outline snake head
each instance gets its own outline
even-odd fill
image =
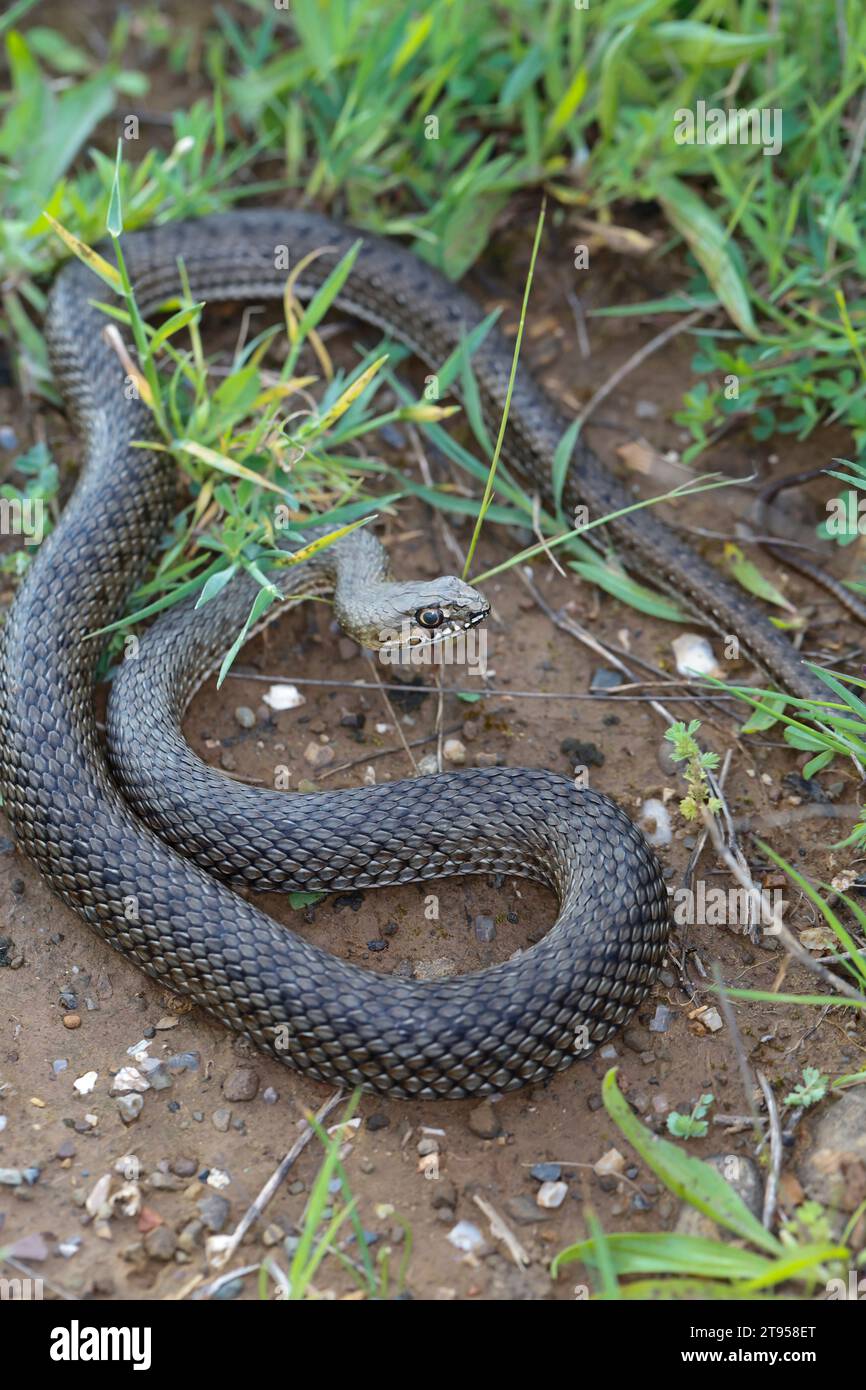
[[[480,592],[455,576],[444,576],[434,580],[383,583],[377,595],[377,628],[366,633],[365,644],[377,650],[394,645],[416,647],[437,644],[466,632],[483,622],[490,612],[490,603]]]

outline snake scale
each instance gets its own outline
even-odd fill
[[[173,511],[176,482],[168,455],[130,446],[154,433],[148,410],[126,393],[123,367],[103,337],[104,316],[91,302],[101,291],[91,271],[75,260],[62,269],[51,295],[45,328],[56,378],[84,446],[84,465],[72,497],[17,593],[0,640],[0,783],[14,836],[63,900],[111,944],[165,985],[189,995],[213,1016],[311,1077],[408,1098],[459,1098],[508,1091],[546,1078],[592,1050],[630,1017],[654,980],[668,934],[667,898],[658,863],[638,831],[609,799],[544,770],[478,769],[358,789],[280,798],[277,824],[250,799],[240,837],[212,772],[206,784],[170,726],[158,757],[179,756],[182,778],[162,765],[163,780],[183,793],[185,810],[132,809],[124,793],[123,754],[112,777],[94,724],[93,681],[101,643],[85,637],[119,617]],[[324,953],[270,919],[216,876],[258,887],[270,853],[286,887],[343,890],[489,871],[530,877],[552,888],[560,901],[557,922],[542,940],[512,960],[461,977],[423,982],[371,972]],[[123,250],[144,313],[178,292],[181,257],[194,299],[244,301],[280,298],[286,278],[275,249],[288,246],[292,265],[316,249],[330,248],[306,267],[296,291],[309,298],[356,236],[313,212],[256,209],[131,234]],[[481,307],[401,247],[368,236],[336,303],[403,342],[434,370],[482,319]],[[734,632],[770,676],[795,695],[821,692],[794,652],[748,601],[646,511],[616,520],[607,529],[623,558],[723,632]],[[567,423],[521,368],[515,385],[503,458],[545,493],[552,455]],[[175,721],[198,678],[192,665],[212,660],[219,609],[205,605],[196,624],[172,614],[162,639],[171,648],[171,622],[185,622],[188,643],[161,698]],[[573,454],[564,500],[601,516],[631,500],[581,443]],[[472,358],[486,421],[495,428],[503,408],[512,350],[494,328]]]

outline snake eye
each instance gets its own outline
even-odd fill
[[[416,621],[422,627],[430,629],[438,627],[443,622],[443,614],[441,609],[436,607],[419,609],[416,615]]]

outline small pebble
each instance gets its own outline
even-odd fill
[[[712,648],[707,638],[699,634],[685,633],[675,639],[671,644],[678,673],[685,676],[694,675],[719,677],[721,673]]]
[[[542,1183],[536,1196],[537,1206],[547,1210],[554,1210],[561,1206],[568,1192],[567,1183],[560,1181],[551,1181]]]
[[[325,768],[334,761],[336,755],[333,747],[329,744],[323,745],[311,741],[304,750],[304,760],[311,766],[315,768]]]
[[[180,1156],[172,1160],[171,1165],[172,1171],[176,1176],[188,1178],[194,1176],[198,1170],[198,1164],[193,1157]]]
[[[474,1253],[482,1249],[485,1244],[485,1239],[479,1228],[471,1222],[463,1220],[456,1224],[448,1234],[447,1239],[454,1247],[464,1253]]]
[[[467,1122],[471,1132],[481,1138],[492,1139],[498,1136],[501,1130],[501,1126],[493,1105],[490,1101],[484,1101],[470,1111]]]
[[[622,1153],[614,1147],[605,1152],[593,1166],[595,1172],[598,1176],[619,1175],[624,1171],[625,1159]]]
[[[533,1198],[525,1194],[507,1199],[505,1203],[506,1212],[513,1221],[521,1225],[530,1225],[542,1220],[550,1219],[545,1209],[539,1207]]]
[[[246,729],[250,729],[255,726],[256,720],[253,710],[246,706],[240,706],[235,709],[234,714],[235,720],[240,727]]]
[[[599,690],[608,690],[624,683],[627,679],[621,672],[601,667],[594,670],[590,683],[590,691]]]
[[[136,1091],[116,1098],[116,1107],[124,1124],[129,1125],[136,1121],[142,1112],[144,1105],[143,1096]]]
[[[218,1193],[210,1192],[196,1203],[200,1218],[204,1225],[211,1233],[216,1234],[222,1232],[229,1218],[230,1212],[230,1204],[227,1198]]]
[[[559,1181],[561,1174],[561,1167],[558,1163],[543,1162],[533,1165],[530,1171],[532,1177],[537,1181],[541,1183],[554,1183]]]
[[[79,1014],[75,1013],[70,1013],[63,1016],[62,1022],[64,1027],[70,1030],[75,1030],[81,1026],[81,1018]]]
[[[223,1087],[223,1093],[226,1100],[233,1102],[247,1102],[254,1099],[258,1091],[260,1083],[259,1074],[252,1068],[242,1067],[234,1070],[227,1078]]]

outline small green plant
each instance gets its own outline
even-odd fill
[[[814,1067],[805,1067],[802,1073],[803,1080],[795,1085],[791,1092],[784,1099],[784,1104],[789,1107],[804,1108],[811,1107],[824,1098],[830,1085],[830,1078]]]
[[[268,1298],[271,1282],[276,1286],[278,1298],[294,1302],[317,1297],[313,1280],[327,1257],[335,1259],[369,1299],[384,1300],[391,1295],[391,1273],[392,1247],[386,1244],[376,1250],[375,1261],[371,1253],[373,1249],[357,1213],[357,1201],[351,1192],[341,1155],[347,1127],[357,1109],[361,1093],[356,1089],[349,1101],[341,1121],[328,1132],[312,1117],[310,1122],[324,1150],[324,1157],[312,1186],[305,1209],[297,1245],[287,1273],[279,1269],[274,1257],[263,1263],[259,1271],[259,1294],[262,1299]],[[389,1204],[377,1207],[377,1217],[402,1227],[404,1234],[399,1264],[394,1282],[398,1293],[402,1292],[412,1248],[411,1229]],[[337,1236],[347,1225],[351,1227],[350,1239],[337,1242]]]
[[[687,726],[681,721],[674,724],[665,733],[665,738],[674,746],[671,756],[674,761],[687,763],[683,773],[688,789],[688,794],[680,803],[680,811],[687,820],[695,820],[705,811],[714,816],[721,808],[721,801],[711,794],[707,774],[719,765],[719,754],[702,750],[694,737],[701,726],[700,720],[694,719]]]
[[[284,296],[285,328],[291,347],[278,372],[266,373],[262,361],[279,328],[267,330],[237,355],[230,372],[213,390],[199,332],[202,303],[192,301],[186,288],[174,313],[157,329],[145,321],[139,308],[122,251],[121,161],[119,144],[107,223],[117,262],[115,267],[51,217],[53,229],[73,253],[89,265],[120,301],[99,305],[110,318],[131,330],[137,361],[130,360],[119,338],[115,341],[141,398],[151,411],[160,437],[145,446],[171,453],[187,477],[193,499],[177,519],[154,576],[132,596],[132,611],[105,630],[116,631],[194,594],[200,606],[213,598],[238,571],[246,571],[260,586],[247,619],[222,661],[218,679],[222,682],[252,626],[282,594],[268,571],[302,560],[369,520],[375,509],[387,507],[400,493],[374,497],[360,495],[364,476],[375,467],[363,459],[354,467],[344,445],[395,420],[424,424],[448,417],[459,407],[419,401],[373,416],[370,406],[387,353],[369,353],[353,373],[335,371],[315,331],[347,277],[361,244],[357,242],[328,276],[302,313],[293,298],[291,276]],[[317,378],[297,375],[298,359],[307,340],[315,344],[328,379],[320,402],[311,410],[306,390]],[[312,494],[331,501],[305,524],[331,522],[338,529],[305,545],[298,515]],[[185,330],[191,345],[184,351],[172,341]],[[280,539],[299,544],[294,552],[279,544]]]
[[[708,1123],[705,1118],[714,1100],[713,1093],[702,1094],[689,1115],[685,1115],[676,1111],[669,1112],[667,1119],[667,1128],[674,1137],[685,1139],[705,1137],[708,1131]]]

